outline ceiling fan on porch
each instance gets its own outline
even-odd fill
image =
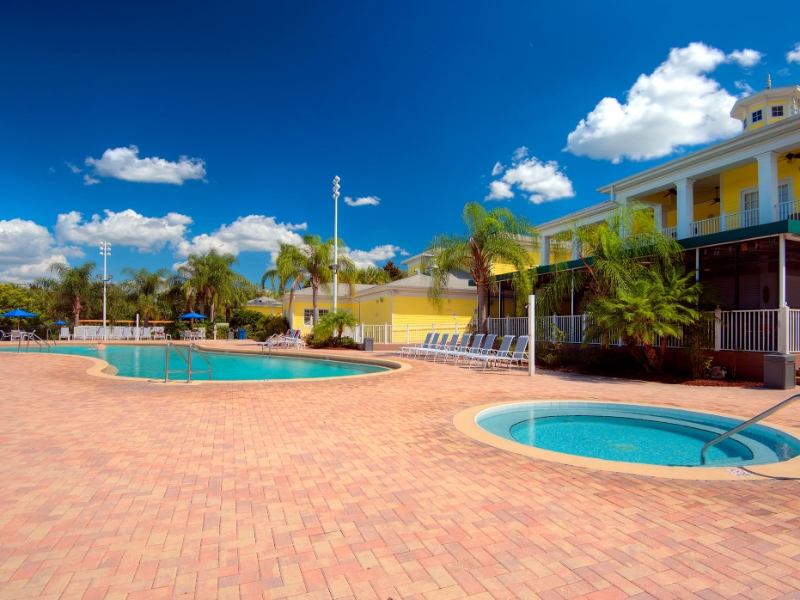
[[[677,196],[677,188],[675,187],[673,187],[668,190],[667,191],[663,196],[664,197],[672,196],[673,195]]]
[[[705,202],[703,203],[712,205],[720,202],[719,186],[715,186],[715,197],[712,199]]]
[[[786,154],[785,158],[786,158],[788,163],[790,164],[794,163],[795,159],[799,157],[800,157],[800,153],[796,154],[791,152]]]

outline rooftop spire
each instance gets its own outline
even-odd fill
[[[766,87],[767,89],[771,89],[771,78],[770,74],[768,74],[767,79],[767,83]]]

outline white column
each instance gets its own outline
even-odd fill
[[[551,264],[550,257],[550,248],[551,236],[541,236],[540,262],[541,265],[547,265]]]
[[[690,223],[694,221],[694,201],[693,190],[694,180],[686,178],[675,182],[677,193],[677,239],[685,239],[691,236],[689,227]]]
[[[787,304],[786,299],[786,238],[784,233],[779,236],[779,264],[778,275],[779,279],[778,284],[778,308],[785,306]]]
[[[767,224],[775,221],[777,212],[778,187],[777,161],[779,154],[776,152],[767,152],[757,156],[758,170],[759,212],[759,224]]]
[[[535,295],[530,295],[528,299],[528,314],[529,352],[528,350],[529,359],[528,372],[529,376],[533,376],[535,373],[535,359],[536,337],[535,301]]]

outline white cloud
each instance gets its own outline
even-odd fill
[[[763,56],[763,54],[753,49],[745,49],[743,50],[735,50],[728,55],[727,59],[735,63],[744,68],[748,68],[757,64]]]
[[[100,183],[100,180],[92,177],[88,174],[84,174],[83,181],[84,179],[84,185],[87,186],[98,184]]]
[[[525,145],[516,150],[512,156],[512,160],[515,162],[519,161],[524,158],[528,155],[528,149]]]
[[[491,173],[492,176],[496,176],[503,172],[505,168],[498,160],[494,166]]]
[[[777,71],[777,75],[782,76],[789,76],[790,74],[790,72],[788,68],[782,68]]]
[[[302,237],[296,232],[307,229],[307,224],[276,223],[275,218],[258,215],[249,215],[238,219],[229,225],[224,224],[218,229],[210,234],[203,234],[195,236],[190,241],[182,240],[178,245],[175,252],[176,257],[185,257],[192,253],[204,253],[213,248],[222,253],[230,253],[237,255],[242,251],[259,252],[277,252],[281,243],[298,245],[302,244]]]
[[[56,172],[55,168],[51,167],[49,167],[48,170],[48,174],[52,174]]]
[[[54,262],[67,263],[64,249],[54,247],[54,240],[47,228],[30,221],[16,218],[9,220],[0,220],[0,282],[9,283],[29,283],[39,277],[46,277],[51,275],[49,268]],[[80,253],[79,249],[69,248],[68,253],[73,254]]]
[[[535,204],[559,199],[573,197],[575,193],[571,181],[561,169],[556,161],[543,162],[535,157],[526,158],[528,148],[522,147],[515,152],[513,156],[518,157],[500,180],[491,181],[490,192],[484,200],[501,200],[513,198],[515,194],[511,187],[516,186],[521,190],[530,193],[521,195]]]
[[[350,197],[345,197],[344,200],[347,205],[355,207],[359,206],[372,205],[378,205],[380,202],[380,198],[376,196],[369,196],[365,197],[357,198],[354,200]]]
[[[751,94],[754,91],[752,87],[744,81],[735,81],[734,84],[736,88],[743,91],[747,95]]]
[[[514,197],[514,193],[511,189],[511,185],[503,181],[492,181],[490,184],[490,194],[485,197],[485,200],[500,200],[509,199]]]
[[[800,43],[796,43],[794,49],[790,51],[786,54],[786,59],[788,63],[795,63],[800,64]]]
[[[352,250],[345,247],[345,254],[355,263],[358,268],[365,268],[371,266],[377,266],[376,263],[388,261],[393,258],[399,253],[404,256],[408,254],[400,247],[390,244],[375,246],[370,250],[366,251],[362,250]]]
[[[190,217],[176,213],[169,213],[163,217],[146,217],[130,209],[120,212],[104,210],[105,216],[93,215],[90,221],[84,221],[81,213],[74,211],[58,215],[55,231],[59,243],[67,242],[86,245],[94,245],[101,240],[109,241],[112,245],[136,248],[140,252],[158,252],[168,244],[174,248],[185,241],[185,236],[192,221]]]
[[[626,102],[622,105],[616,98],[604,97],[568,137],[567,150],[577,155],[619,163],[625,158],[636,160],[646,160],[668,155],[682,147],[707,143],[731,137],[741,132],[741,123],[729,116],[729,111],[737,99],[719,86],[718,82],[705,76],[726,61],[726,55],[719,50],[697,42],[683,48],[672,48],[667,60],[657,67],[651,75],[641,74],[627,94]]]
[[[158,157],[138,158],[139,150],[137,146],[132,146],[107,149],[99,159],[88,157],[85,162],[86,165],[94,168],[94,174],[99,177],[110,177],[133,182],[158,183],[165,183],[181,185],[187,180],[203,180],[206,174],[205,163],[202,159],[183,156],[176,162],[171,162]]]
[[[82,172],[82,169],[78,167],[71,162],[69,162],[69,161],[65,163],[68,168],[75,174]]]

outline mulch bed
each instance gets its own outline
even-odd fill
[[[763,387],[763,382],[757,382],[725,379],[723,380],[701,379],[692,379],[685,375],[670,373],[615,372],[611,373],[601,373],[582,370],[575,366],[550,366],[537,364],[537,368],[558,372],[611,377],[625,379],[680,385],[707,387]]]

